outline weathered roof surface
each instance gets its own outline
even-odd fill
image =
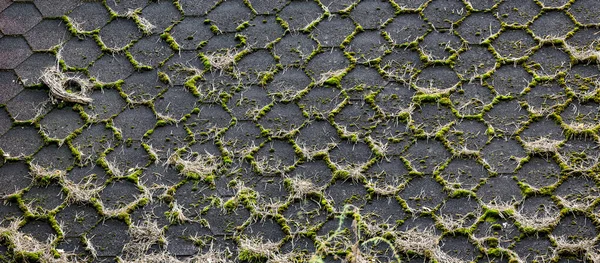
[[[600,114],[599,70],[600,2],[593,0],[323,0],[307,1],[259,0],[97,1],[63,0],[0,1],[0,262],[130,262],[349,262],[434,261],[441,262],[563,262],[600,260],[597,242]]]

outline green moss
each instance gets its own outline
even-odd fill
[[[289,25],[286,21],[282,19],[278,16],[277,15],[276,20],[285,30],[289,30]]]
[[[148,154],[150,161],[152,161],[153,162],[158,160],[158,157],[154,151],[148,144],[144,143],[142,143],[143,148],[145,149]]]
[[[138,168],[139,169],[135,169],[132,173],[128,174],[125,178],[125,180],[129,181],[135,184],[138,184],[139,182],[139,177],[142,175],[143,171],[142,169]],[[143,190],[142,188],[141,190]]]
[[[144,65],[135,60],[135,59],[132,54],[128,51],[126,51],[125,54],[128,59],[135,69],[140,70],[152,70],[152,67],[147,65]]]
[[[223,204],[223,208],[229,211],[232,211],[236,209],[238,205],[237,199],[234,197],[231,198]]]
[[[272,81],[274,77],[274,72],[267,72],[263,74],[260,81],[259,80],[259,85],[263,85],[263,86],[268,84],[268,82]]]
[[[497,221],[497,219],[502,218],[502,215],[500,211],[493,209],[489,209],[487,210],[486,210],[482,218],[484,218],[486,222],[488,222],[493,223]]]
[[[190,78],[184,83],[184,87],[188,89],[194,96],[198,97],[202,96],[201,95],[196,86],[196,82],[201,79],[201,75],[197,75]]]
[[[241,250],[238,255],[239,260],[251,263],[259,263],[266,262],[269,258],[265,255],[248,250]]]
[[[341,86],[341,76],[334,76],[332,77],[331,77],[324,82],[324,84],[332,86],[337,86],[335,87]]]
[[[163,83],[169,85],[171,84],[171,77],[170,79],[168,74],[161,71],[159,71],[158,74],[158,80]]]
[[[256,204],[258,197],[258,192],[257,194],[254,190],[248,189],[244,189],[238,193],[238,197],[241,203],[248,208],[249,207],[251,208],[252,205]]]
[[[204,47],[208,44],[208,41],[204,40],[205,41],[201,41],[196,47],[198,49],[200,49]]]
[[[475,194],[472,192],[468,190],[460,189],[456,189],[458,190],[454,190],[450,195],[451,198],[470,197],[475,197]]]
[[[166,32],[162,34],[161,33],[161,37],[170,47],[172,49],[175,51],[180,51],[180,48],[178,44],[175,40],[171,35],[170,33]]]
[[[216,176],[212,173],[208,175],[206,175],[203,179],[203,181],[207,184],[212,186],[213,184],[214,186]]]
[[[333,176],[334,180],[345,180],[350,178],[350,173],[348,171],[342,170],[338,170],[334,172]]]
[[[169,122],[165,120],[158,120],[156,124],[156,127],[163,127],[169,125]]]
[[[210,27],[211,31],[215,34],[219,34],[223,33],[221,31],[216,25],[212,24]]]
[[[493,126],[489,125],[487,129],[486,130],[485,134],[488,135],[492,136],[495,135],[495,130]]]
[[[43,252],[37,252],[19,251],[15,251],[15,259],[16,259],[20,262],[41,262],[41,253]]]
[[[308,262],[311,263],[325,263],[322,258],[317,255],[313,255],[309,260]]]
[[[246,28],[250,26],[250,25],[249,21],[246,21],[237,26],[236,31],[241,31]]]

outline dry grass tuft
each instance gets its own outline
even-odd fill
[[[433,230],[433,228],[429,228],[422,230],[416,228],[405,231],[397,233],[394,243],[394,246],[401,251],[412,251],[420,255],[424,255],[435,250],[437,247],[440,238],[436,236]]]
[[[458,85],[459,84],[455,84],[454,86],[448,88],[442,89],[430,86],[428,87],[420,87],[416,85],[414,85],[414,86],[418,93],[420,93],[428,95],[433,95],[440,96],[448,94],[452,91],[455,90]]]
[[[414,111],[416,107],[417,106],[413,103],[410,103],[408,106],[404,105],[394,105],[396,106],[396,110],[387,112],[386,113],[387,116],[393,118],[398,119],[398,117],[405,116],[410,116]]]
[[[550,237],[554,238],[556,242],[556,252],[565,252],[574,254],[578,254],[580,252],[584,252],[593,247],[595,243],[596,239],[589,239],[579,240],[575,241],[570,239],[566,236],[561,236],[555,237],[557,236],[550,235]],[[597,260],[592,262],[598,262]]]
[[[260,217],[273,217],[277,215],[279,210],[280,212],[284,208],[286,204],[285,199],[282,200],[262,197],[260,194],[256,194],[256,202],[249,202],[249,210],[254,211],[252,212]]]
[[[54,67],[50,67],[45,69],[40,79],[45,85],[49,87],[51,96],[53,103],[56,103],[57,100],[61,100],[69,102],[84,104],[90,104],[93,100],[88,95],[92,88],[92,84],[86,79],[75,76],[70,76],[62,72],[57,65]],[[74,92],[67,89],[71,84],[79,87],[80,91]]]
[[[253,165],[255,165],[258,170],[263,174],[284,174],[286,169],[288,168],[282,163],[284,162],[280,159],[274,160],[270,157],[268,156],[262,156],[258,158],[257,158],[253,161]]]
[[[591,262],[600,262],[600,250],[597,248],[591,248],[587,251],[586,255],[590,261]]]
[[[151,144],[143,144],[145,145],[145,149],[153,161],[154,163],[158,163],[160,159],[160,157],[158,154],[158,153],[163,151],[162,150],[154,148]]]
[[[440,215],[438,216],[440,224],[446,229],[452,232],[453,232],[462,228],[469,227],[469,225],[467,225],[472,218],[477,218],[482,215],[481,214],[481,210],[479,208],[478,211],[464,215],[460,216],[456,215]]]
[[[125,172],[121,171],[121,169],[119,168],[117,163],[115,159],[114,161],[105,160],[106,169],[110,172],[111,175],[117,177],[121,177],[125,176]]]
[[[290,199],[302,198],[312,193],[322,193],[322,189],[315,185],[311,181],[307,179],[303,179],[297,176],[295,177],[290,177],[289,180],[290,184],[290,188],[291,188],[293,193],[290,197]]]
[[[524,206],[521,207],[521,208],[515,211],[512,217],[520,224],[525,228],[529,228],[537,230],[545,229],[549,226],[553,225],[559,220],[559,216],[557,211],[552,211],[551,207],[545,206],[540,207],[534,215],[527,215],[523,214],[523,210]]]
[[[252,261],[252,259],[266,258],[269,259],[274,257],[279,249],[279,243],[268,241],[264,241],[262,237],[257,237],[251,238],[245,237],[241,237],[239,241],[239,248],[238,246],[240,260],[245,260]]]
[[[319,262],[317,261],[310,261],[308,260],[309,258],[302,254],[294,251],[291,252],[283,254],[279,253],[274,255],[273,258],[269,259],[267,263],[280,263],[299,262]]]
[[[407,82],[410,81],[411,76],[417,71],[417,69],[414,65],[408,64],[401,64],[396,61],[392,60],[383,65],[381,65],[382,70],[385,74],[387,76],[395,79],[402,80]]]
[[[439,248],[436,248],[436,249],[432,251],[433,257],[434,258],[435,258],[437,262],[450,263],[465,263],[465,261],[451,256],[446,253]]]
[[[511,199],[513,200],[507,201],[501,200],[500,197],[496,196],[495,198],[486,203],[485,204],[486,207],[490,209],[501,211],[506,211],[510,210],[514,208],[515,203],[517,203],[517,200]]]
[[[333,78],[339,77],[343,74],[345,73],[346,69],[341,69],[337,70],[332,70],[322,73],[319,75],[319,79],[316,82],[317,85],[322,85],[330,79]]]
[[[155,27],[151,22],[144,18],[138,15],[141,11],[141,9],[136,9],[134,10],[130,10],[124,15],[128,18],[133,19],[144,33],[144,34],[149,35],[153,33],[154,29],[156,29],[156,25]]]
[[[453,153],[454,157],[474,157],[478,156],[480,152],[479,150],[475,150],[469,149],[468,150],[467,145],[461,145],[460,147],[454,148],[453,149]]]
[[[85,245],[85,250],[89,252],[92,256],[93,258],[97,258],[97,251],[93,245],[91,241],[92,238],[89,238],[85,235],[83,235],[82,238],[82,240]]]
[[[169,221],[173,224],[180,224],[185,222],[192,221],[188,218],[187,218],[183,212],[183,209],[178,205],[176,199],[172,204],[171,210],[168,212],[167,217]]]
[[[594,156],[587,155],[585,159],[579,156],[573,156],[569,152],[564,154],[558,154],[559,161],[565,164],[569,167],[571,173],[585,173],[592,170],[600,164],[600,155],[592,155]],[[584,150],[575,154],[582,155],[586,154]]]
[[[30,167],[30,174],[34,181],[47,181],[52,179],[63,178],[66,174],[66,172],[62,170],[49,169],[49,168],[38,165],[37,163],[31,162]]]
[[[67,203],[72,204],[76,203],[79,204],[89,203],[91,199],[98,197],[98,193],[103,189],[103,186],[96,187],[92,182],[95,179],[92,177],[88,177],[86,181],[82,183],[76,183],[72,181],[67,179],[63,179],[61,183],[62,187],[67,190],[67,194],[66,199]]]
[[[384,143],[378,140],[373,139],[370,135],[366,138],[369,143],[371,143],[372,147],[376,154],[377,154],[384,157],[384,159],[387,155],[389,149],[389,145],[388,142]]]
[[[193,65],[189,62],[185,62],[185,64],[183,63],[178,63],[171,66],[175,71],[178,74],[184,74],[188,76],[184,79],[187,81],[197,76],[201,76],[203,74],[203,70]],[[170,79],[169,82],[171,82]]]
[[[549,116],[553,114],[557,106],[551,106],[543,105],[545,106],[536,107],[529,105],[528,104],[527,108],[532,114],[544,116],[548,117]],[[548,100],[554,100],[558,101],[564,98],[565,98],[566,95],[562,94],[554,94],[547,97],[545,98]]]
[[[15,253],[24,252],[29,253],[33,253],[42,252],[49,249],[51,246],[51,242],[54,237],[50,237],[48,241],[44,242],[40,242],[34,238],[31,237],[18,231],[21,224],[23,224],[23,220],[18,219],[11,222],[9,226],[5,228],[0,226],[0,231],[12,246]]]
[[[15,255],[28,255],[34,254],[39,257],[38,261],[46,263],[57,263],[76,262],[80,261],[73,254],[65,252],[57,249],[58,255],[52,252],[52,244],[56,236],[52,235],[45,242],[41,242],[34,238],[18,231],[19,227],[24,223],[20,220],[14,220],[8,227],[0,227],[0,237],[3,237],[10,245]]]
[[[132,259],[126,260],[119,257],[119,261],[117,262],[130,263],[161,263],[165,262],[176,263],[180,263],[189,262],[187,261],[182,261],[171,255],[170,256],[168,252],[164,252],[160,253],[144,254]]]
[[[342,170],[346,172],[349,178],[355,181],[360,182],[366,179],[366,178],[363,172],[365,167],[367,163],[358,164],[356,165],[344,164],[334,163],[338,170]]]
[[[574,122],[570,123],[567,123],[566,125],[573,133],[578,134],[583,134],[594,129],[597,125],[597,124],[578,122],[572,123]]]
[[[396,193],[400,187],[398,187],[391,185],[383,184],[383,185],[375,183],[371,181],[369,181],[366,186],[373,190],[374,193],[385,196],[388,195],[392,195]]]
[[[65,16],[65,17],[69,24],[70,23],[74,30],[78,32],[78,33],[83,32],[87,32],[82,28],[82,24],[84,23],[77,22],[69,17],[67,16]]]
[[[233,64],[235,63],[235,59],[237,55],[244,51],[245,50],[239,51],[234,50],[236,49],[228,49],[224,52],[221,52],[217,51],[207,54],[204,55],[205,59],[209,62],[212,67],[219,70],[224,70],[228,68]]]
[[[213,174],[218,169],[221,162],[221,157],[213,155],[208,152],[204,154],[200,154],[194,157],[189,156],[185,159],[181,158],[178,154],[171,155],[167,161],[168,164],[176,166],[181,168],[180,173],[185,176],[190,175],[194,175],[199,177],[199,179],[205,179]]]
[[[202,253],[195,256],[189,259],[187,262],[200,263],[224,263],[231,262],[231,261],[226,255],[225,251],[219,251],[215,249],[214,250],[213,244],[212,242],[207,252]]]
[[[570,200],[557,195],[556,198],[559,199],[561,204],[565,207],[574,210],[587,210],[595,201],[598,197],[599,196],[593,195],[585,195],[580,197],[582,198],[577,198],[573,200]],[[573,190],[576,191],[578,190]]]
[[[169,123],[179,123],[179,120],[175,119],[172,114],[164,114],[157,112],[156,115],[158,120],[162,120]]]
[[[576,60],[581,61],[591,61],[600,62],[600,51],[595,49],[595,45],[599,44],[598,43],[598,39],[597,41],[595,41],[590,45],[586,47],[582,48],[577,48],[569,45],[565,42],[563,42],[565,47],[565,50],[569,52]]]
[[[522,142],[525,150],[530,153],[554,153],[558,152],[559,145],[563,142],[559,140],[555,140],[544,137],[538,139],[530,141],[523,140]]]
[[[159,227],[156,221],[153,221],[148,218],[146,220],[137,225],[134,224],[129,227],[129,235],[132,239],[124,246],[123,251],[127,258],[138,258],[143,257],[152,245],[160,243],[165,243],[166,239],[163,235],[163,229]]]
[[[377,194],[383,196],[389,196],[393,195],[398,192],[399,189],[403,189],[406,185],[404,178],[394,176],[388,180],[384,177],[392,177],[385,172],[381,172],[370,177],[366,179],[368,180],[366,186],[370,188]]]
[[[329,143],[327,147],[319,147],[307,146],[307,145],[303,143],[299,143],[299,145],[298,146],[302,154],[307,160],[308,161],[313,160],[315,156],[319,155],[323,155],[327,154],[328,150],[331,149],[335,148],[337,144],[333,142]]]

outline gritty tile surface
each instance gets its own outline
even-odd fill
[[[598,65],[600,6],[595,0],[290,0],[164,1],[0,0],[0,262],[469,262],[595,262],[599,261],[600,191],[600,69]]]

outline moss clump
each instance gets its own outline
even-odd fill
[[[170,77],[165,73],[161,71],[160,71],[156,74],[158,74],[159,81],[163,82],[162,83],[170,85],[171,83]]]
[[[267,256],[260,253],[254,252],[250,250],[241,250],[238,255],[238,259],[245,262],[254,263],[260,263],[265,262],[269,259]]]
[[[161,33],[161,38],[165,40],[165,41],[170,47],[172,49],[175,51],[180,51],[180,48],[178,44],[175,40],[170,34],[171,33],[166,32],[162,34]]]

